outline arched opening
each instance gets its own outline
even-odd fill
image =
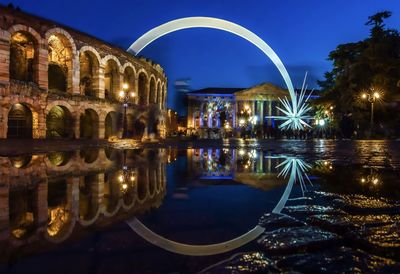
[[[23,32],[16,32],[11,36],[10,45],[10,59],[9,68],[10,78],[22,81],[26,81],[31,82],[35,81],[35,76],[37,64],[37,52],[36,48],[37,42],[30,33]]]
[[[49,112],[46,117],[46,138],[72,138],[74,133],[73,128],[73,120],[72,115],[66,107],[62,106],[54,106]]]
[[[107,139],[113,136],[116,136],[118,132],[118,117],[117,113],[112,111],[108,113],[105,119],[105,139]]]
[[[82,149],[80,152],[80,156],[84,161],[84,162],[89,164],[94,162],[98,159],[99,153],[99,149],[95,148],[85,148],[87,149]]]
[[[150,103],[154,104],[155,102],[156,104],[156,83],[154,79],[155,78],[151,78],[150,83],[150,89],[149,93],[150,99],[149,98]]]
[[[134,135],[134,116],[131,114],[127,114],[126,117],[126,121],[127,125],[126,130],[127,131],[126,134],[127,138],[132,138]]]
[[[99,118],[96,112],[92,109],[86,109],[84,113],[81,114],[80,119],[80,138],[91,139],[99,138],[98,137]]]
[[[17,103],[12,106],[8,114],[8,125],[7,138],[32,138],[32,123],[33,123],[31,110],[23,104]]]
[[[145,199],[147,195],[148,181],[148,173],[146,168],[142,167],[140,167],[139,169],[138,167],[137,186],[137,193],[139,200],[143,200]]]
[[[99,201],[100,203],[99,195],[101,195],[99,187],[101,187],[97,179],[97,175],[88,175],[83,177],[80,181],[79,190],[79,215],[81,220],[87,221],[91,220],[96,216],[100,206]]]
[[[65,230],[67,226],[71,221],[71,211],[72,205],[68,203],[68,185],[66,179],[55,181],[49,181],[48,186],[48,217],[47,232],[49,236],[55,236],[61,234]]]
[[[47,157],[51,164],[55,166],[63,166],[67,164],[73,156],[71,152],[49,152],[47,155]]]
[[[11,166],[19,169],[24,168],[28,166],[32,159],[32,155],[24,155],[20,156],[10,157],[9,159],[11,163]]]
[[[72,47],[68,39],[64,35],[60,34],[54,34],[49,37],[48,42],[48,86],[49,90],[65,92],[72,90]]]
[[[139,104],[142,105],[147,105],[148,102],[147,97],[147,88],[148,82],[147,77],[143,72],[139,74],[138,81],[138,90]]]
[[[128,85],[128,92],[134,92],[135,82],[135,73],[133,69],[134,68],[127,66],[129,67],[126,67],[124,72],[123,79],[123,83],[129,84]]]
[[[110,213],[114,211],[116,211],[115,210],[117,206],[121,195],[120,186],[120,182],[118,181],[118,177],[120,176],[119,172],[110,172],[112,173],[107,173],[106,172],[104,182],[105,180],[104,189],[104,199],[103,201],[105,210]]]
[[[19,189],[10,191],[9,198],[9,213],[10,229],[12,234],[15,238],[19,239],[27,237],[33,233],[35,229],[35,215],[34,211],[35,207],[35,193],[34,189],[23,188]]]
[[[99,74],[99,62],[96,57],[92,52],[86,51],[80,53],[80,93],[86,95],[86,96],[97,97]]]
[[[134,133],[133,137],[136,139],[141,139],[143,136],[145,129],[146,125],[145,124],[142,120],[138,119],[136,119],[136,121],[134,123]]]
[[[118,64],[113,60],[108,60],[105,67],[104,83],[105,89],[105,98],[109,99],[113,99],[116,98],[118,92],[120,87],[119,78],[119,71]]]

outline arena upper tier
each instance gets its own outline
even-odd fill
[[[123,135],[139,139],[151,136],[161,138],[165,136],[165,105],[167,90],[167,78],[161,66],[145,58],[137,58],[118,48],[91,36],[48,20],[31,15],[9,7],[0,6],[0,138],[85,138],[100,139]],[[127,97],[126,117],[124,113],[124,105],[120,93],[126,83],[128,87],[125,92],[135,97]]]

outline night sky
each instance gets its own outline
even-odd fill
[[[316,79],[321,79],[325,71],[330,70],[331,64],[326,60],[328,53],[341,43],[354,42],[368,37],[369,29],[364,24],[369,16],[379,11],[390,10],[393,14],[386,24],[390,27],[400,29],[400,2],[396,0],[338,0],[332,1],[310,0],[284,0],[280,1],[264,0],[253,1],[233,0],[226,1],[208,0],[197,1],[157,0],[69,1],[57,0],[21,0],[12,2],[24,11],[48,18],[95,36],[126,49],[139,37],[149,30],[161,24],[174,19],[191,16],[205,16],[216,17],[234,22],[250,30],[266,41],[276,52],[286,66],[295,86],[300,86],[305,72],[310,72],[309,86],[316,87]],[[164,68],[169,79],[168,107],[177,107],[173,83],[177,79],[190,77],[192,90],[208,87],[248,87],[264,82],[271,82],[284,87],[283,81],[271,62],[255,47],[241,38],[219,30],[203,29],[190,29],[173,33],[159,39],[147,47],[141,54],[161,64]],[[0,0],[1,4],[7,4],[11,1]]]

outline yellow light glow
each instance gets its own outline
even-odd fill
[[[333,106],[330,106],[330,109],[333,110]]]
[[[372,182],[373,182],[374,185],[378,184],[379,180],[378,178],[374,178]]]
[[[366,99],[367,98],[367,94],[365,93],[363,93],[362,96],[363,99]]]
[[[135,177],[133,176],[131,176],[130,179],[131,181],[135,181]]]
[[[125,190],[129,187],[128,186],[127,184],[122,184],[122,189]]]
[[[379,97],[380,99],[380,94],[378,92],[374,92],[373,96],[378,99]]]
[[[365,181],[365,178],[361,178],[361,183],[365,183],[366,179]]]
[[[126,90],[129,88],[129,85],[126,83],[123,84],[123,89]]]
[[[125,93],[122,89],[119,93],[120,98],[121,97],[124,97],[125,95]]]
[[[124,180],[124,178],[121,174],[118,178],[119,182],[123,182]]]
[[[135,92],[131,92],[130,95],[132,98],[136,96]]]

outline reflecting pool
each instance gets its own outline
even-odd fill
[[[316,154],[299,156],[299,153],[279,153],[269,148],[251,145],[239,147],[200,147],[185,149],[173,147],[120,150],[109,148],[90,148],[77,151],[61,151],[0,157],[0,272],[13,273],[232,273],[297,271],[301,273],[319,272],[327,268],[327,272],[378,271],[395,274],[399,268],[400,252],[399,232],[400,208],[399,168],[393,159],[389,163],[372,152],[364,157],[378,157],[369,164],[351,161],[344,161],[345,157],[327,157],[319,159]],[[333,261],[341,267],[329,268]]]

